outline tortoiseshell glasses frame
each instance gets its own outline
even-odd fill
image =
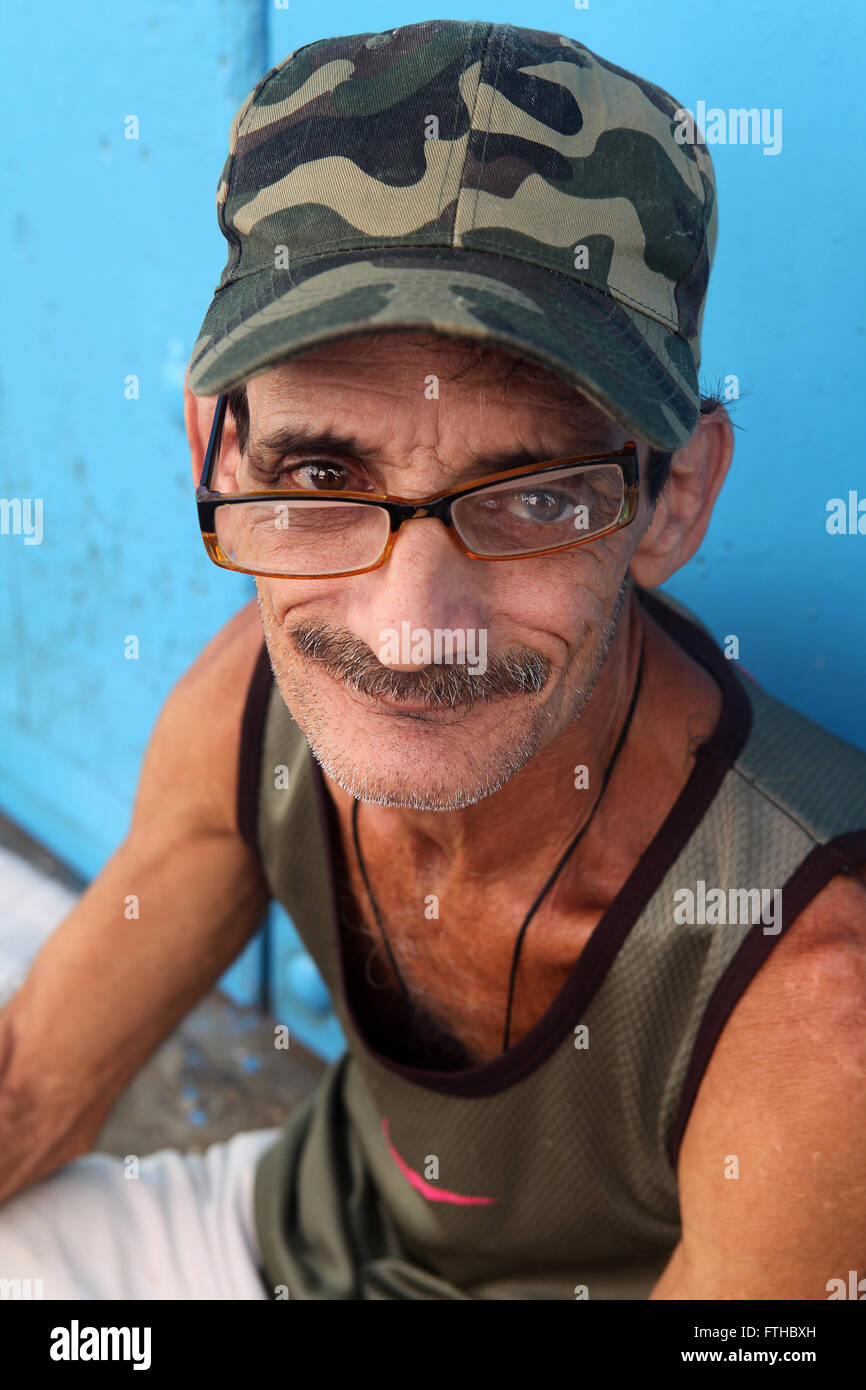
[[[639,469],[636,443],[630,440],[622,449],[601,453],[570,456],[537,463],[531,467],[494,472],[454,490],[441,492],[420,500],[365,492],[318,489],[287,489],[225,494],[210,490],[210,481],[217,467],[228,399],[224,393],[218,399],[196,497],[200,526],[207,553],[217,566],[239,572],[273,578],[334,578],[374,571],[387,561],[400,528],[410,519],[437,518],[450,530],[468,557],[487,561],[532,558],[571,549],[596,541],[628,525],[636,516],[639,500]],[[602,529],[562,544],[503,555],[480,554],[467,544],[450,514],[453,504],[496,483],[537,479],[540,474],[605,464],[617,466],[622,476],[622,501],[616,518]],[[353,503],[376,508],[388,514],[389,529],[377,559],[373,563],[322,573],[262,570],[236,563],[223,551],[217,535],[216,514],[218,508],[271,501],[278,504],[288,502]]]

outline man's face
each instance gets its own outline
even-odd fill
[[[326,773],[351,794],[382,804],[433,810],[460,809],[495,791],[569,727],[586,704],[613,641],[628,565],[650,510],[644,496],[635,523],[582,547],[547,556],[490,563],[465,555],[452,531],[433,518],[405,523],[384,566],[352,577],[256,580],[267,645],[282,695]],[[390,333],[345,340],[294,359],[249,382],[250,438],[244,462],[233,450],[235,478],[222,477],[216,486],[329,487],[421,498],[467,483],[508,465],[489,463],[499,455],[523,450],[530,462],[622,448],[626,431],[553,378],[497,352],[478,365],[473,345],[447,338]],[[283,473],[267,484],[252,481],[250,459],[262,437],[286,425],[355,439],[361,448],[314,448],[282,459]],[[423,633],[433,642],[438,629],[465,633],[468,659],[462,664],[424,661]],[[438,399],[428,384],[438,377]]]

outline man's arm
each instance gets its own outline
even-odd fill
[[[655,1299],[755,1300],[823,1300],[831,1278],[847,1281],[850,1269],[866,1274],[866,872],[835,877],[786,932],[737,1003],[708,1063],[683,1139],[678,1170],[683,1235],[651,1296]]]
[[[259,866],[237,833],[235,803],[241,721],[248,685],[263,636],[255,605],[250,603],[212,641],[166,700],[145,755],[129,835],[41,951],[19,991],[0,1012],[0,1202],[78,1155],[88,1151],[118,1096],[148,1057],[239,954],[261,921],[268,897]],[[138,899],[138,916],[129,918],[124,913],[131,896]]]

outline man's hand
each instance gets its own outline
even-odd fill
[[[19,991],[0,1012],[0,1202],[89,1149],[120,1093],[152,1052],[235,959],[261,922],[268,896],[258,863],[237,834],[235,802],[242,711],[263,632],[252,602],[217,635],[171,693],[158,720],[145,756],[129,836],[40,952]],[[131,898],[137,899],[137,917],[125,915]]]
[[[866,1274],[866,891],[861,876],[835,876],[788,930],[738,1001],[709,1061],[683,1138],[678,1169],[683,1235],[652,1294],[652,1299],[754,1300],[820,1300],[828,1298],[827,1282],[840,1277],[847,1287],[850,1269]]]

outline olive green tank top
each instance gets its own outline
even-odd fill
[[[285,907],[330,990],[349,1048],[295,1110],[255,1171],[255,1215],[266,1286],[271,1296],[295,1299],[646,1299],[681,1236],[676,1164],[685,1125],[713,1048],[738,998],[786,930],[831,877],[866,861],[866,755],[775,699],[737,670],[693,616],[665,595],[638,591],[646,610],[720,684],[722,712],[671,812],[593,931],[558,996],[532,1029],[502,1055],[481,1065],[422,1067],[381,1027],[349,968],[337,876],[342,860],[334,808],[310,748],[281,698],[264,647],[249,692],[242,731],[238,807],[240,832],[260,857],[272,896]]]

